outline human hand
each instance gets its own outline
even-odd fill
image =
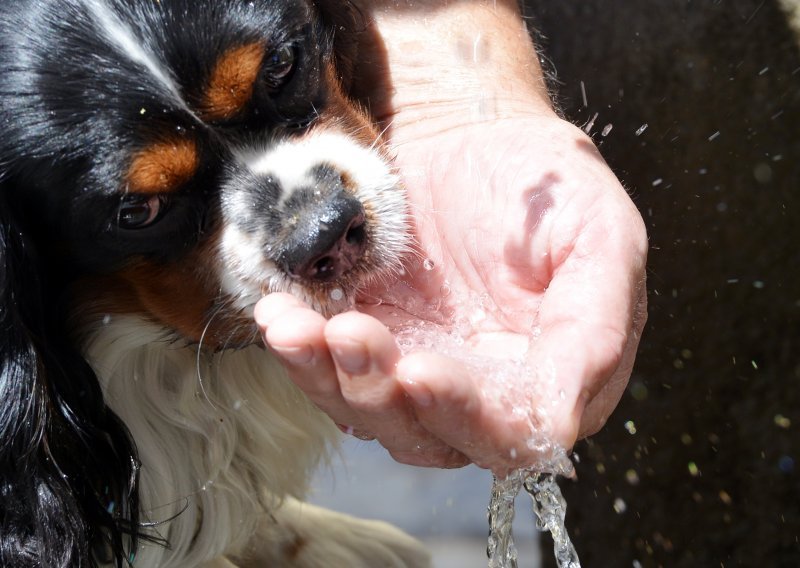
[[[377,438],[399,462],[452,468],[470,462],[501,472],[510,468],[541,463],[543,446],[526,442],[542,436],[566,448],[600,428],[620,398],[629,377],[645,316],[644,267],[647,243],[640,215],[587,136],[553,114],[538,82],[505,77],[516,89],[501,94],[481,77],[464,87],[463,77],[455,77],[459,91],[436,87],[436,98],[420,89],[398,89],[385,106],[396,162],[407,189],[421,256],[409,265],[402,280],[389,287],[365,292],[359,309],[326,320],[299,301],[282,293],[265,297],[255,310],[267,344],[282,358],[293,380],[321,409],[357,435]],[[463,342],[463,350],[402,352],[391,332],[432,321],[441,336]],[[475,357],[492,367],[516,360],[519,374],[496,385]],[[402,85],[403,64],[392,65],[392,54],[405,50],[389,40],[386,49],[395,84]],[[380,20],[389,38],[398,36],[405,20]]]

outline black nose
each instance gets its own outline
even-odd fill
[[[295,278],[320,282],[327,282],[335,280],[356,265],[364,250],[366,243],[365,213],[360,201],[339,191],[335,196],[311,208],[296,216],[294,229],[280,256],[279,261],[289,275]]]

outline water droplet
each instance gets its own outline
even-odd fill
[[[647,129],[649,125],[646,123],[642,125],[635,131],[635,136],[641,136]]]
[[[753,171],[753,175],[756,181],[761,184],[767,184],[771,182],[773,178],[773,173],[772,169],[770,165],[766,163],[760,163],[755,166]]]
[[[721,131],[717,131],[710,136],[709,135],[708,141],[712,141],[719,137],[721,135]]]
[[[609,123],[602,129],[601,134],[602,137],[606,137],[609,135],[613,128],[613,124]]]
[[[103,316],[102,323],[104,325],[108,325],[111,323],[112,317],[110,314],[106,314]]]
[[[433,260],[429,258],[426,258],[423,262],[423,268],[427,271],[431,271],[435,268],[435,264]]]
[[[440,293],[443,298],[447,297],[449,296],[451,292],[451,288],[449,284],[450,283],[445,282],[440,288]]]
[[[648,395],[648,389],[646,385],[641,382],[636,381],[631,383],[630,387],[630,391],[633,398],[637,401],[643,401],[647,399]]]
[[[330,298],[335,301],[339,301],[343,299],[344,295],[344,293],[342,289],[338,288],[333,288],[330,292]]]
[[[633,435],[637,433],[637,430],[634,421],[630,420],[625,422],[624,427],[629,434]]]
[[[592,129],[593,129],[595,122],[599,115],[600,114],[596,112],[589,121],[584,127],[583,129],[586,134],[590,134]]]
[[[791,426],[791,420],[788,418],[780,414],[774,415],[774,422],[777,427],[784,429],[789,429]]]
[[[790,473],[794,470],[795,464],[794,459],[788,455],[784,455],[779,458],[778,463],[778,467],[782,473]]]
[[[616,498],[614,501],[613,506],[614,511],[619,514],[623,514],[627,510],[627,506],[624,500],[620,498]]]

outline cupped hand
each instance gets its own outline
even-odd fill
[[[420,255],[410,261],[403,279],[390,286],[366,291],[358,308],[327,320],[288,294],[269,294],[256,307],[256,318],[268,346],[281,358],[294,382],[344,430],[362,438],[376,438],[398,462],[452,468],[472,462],[501,474],[510,468],[543,464],[548,458],[547,440],[565,448],[601,428],[625,389],[646,315],[645,268],[647,240],[639,213],[588,137],[552,113],[542,112],[453,122],[449,128],[429,129],[412,122],[396,127],[391,136],[397,165],[407,190]],[[416,333],[426,336],[410,352],[395,340],[398,334],[413,338]]]

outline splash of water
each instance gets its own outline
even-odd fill
[[[528,376],[535,372],[526,360],[524,353],[518,358],[493,357],[485,353],[475,354],[468,343],[469,336],[498,308],[484,295],[469,298],[451,305],[451,318],[445,317],[436,322],[418,320],[392,329],[398,345],[404,355],[419,350],[434,351],[458,360],[469,368],[475,375],[485,377],[481,388],[486,399],[530,420],[532,437],[527,442],[527,447],[543,457],[529,468],[516,470],[503,479],[495,477],[491,491],[488,519],[490,528],[487,550],[490,568],[517,568],[518,553],[514,543],[512,525],[515,514],[515,499],[523,487],[530,497],[537,530],[549,531],[553,538],[555,556],[559,568],[580,568],[580,562],[565,527],[566,503],[555,480],[558,475],[570,476],[574,474],[573,466],[566,451],[548,440],[540,427],[546,424],[547,408],[531,408],[530,403],[538,398],[535,393],[521,391],[519,377]],[[419,308],[412,299],[391,298],[392,304],[412,312]],[[439,300],[425,308],[427,314],[441,313],[442,306]],[[537,328],[532,327],[530,340],[535,341],[538,336]]]
[[[524,488],[531,497],[533,510],[537,520],[536,527],[541,531],[549,531],[554,541],[554,554],[559,568],[580,568],[580,562],[576,551],[570,539],[565,526],[566,502],[556,481],[556,475],[549,473],[532,473],[527,476],[524,483]]]
[[[565,527],[566,504],[556,480],[558,474],[572,474],[572,465],[563,450],[548,468],[526,469],[519,469],[513,472],[504,479],[494,478],[488,514],[490,531],[487,550],[489,568],[517,568],[518,553],[514,543],[512,525],[515,515],[515,500],[521,489],[525,489],[531,499],[537,530],[550,532],[554,543],[554,553],[558,568],[580,568],[579,558]]]

